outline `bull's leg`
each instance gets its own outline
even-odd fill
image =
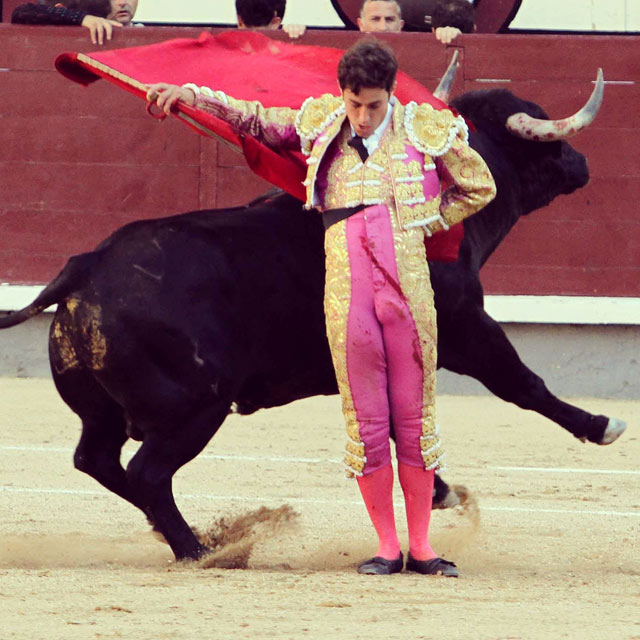
[[[120,462],[121,448],[128,438],[126,431],[126,424],[121,407],[107,394],[91,373],[84,370],[72,370],[62,374],[54,374],[54,381],[63,399],[82,420],[82,434],[74,455],[74,464],[77,469],[91,476],[106,488],[144,511],[141,503],[130,484]]]
[[[125,420],[121,417],[108,417],[102,416],[98,418],[84,418],[81,438],[74,455],[74,463],[76,468],[91,476],[106,488],[144,511],[142,504],[135,493],[128,480],[124,469],[120,463],[121,448],[127,439]]]
[[[202,410],[186,424],[178,426],[171,430],[159,430],[146,433],[141,446],[127,467],[127,477],[136,492],[154,524],[154,528],[160,532],[171,547],[177,560],[196,559],[208,552],[208,548],[200,543],[176,506],[172,490],[172,479],[177,470],[196,456],[202,450],[225,419],[231,402],[206,408]]]
[[[578,438],[600,444],[609,444],[620,436],[626,425],[622,421],[601,415],[593,415],[579,408],[562,401],[549,392],[543,380],[524,365],[502,329],[482,308],[473,306],[457,316],[455,323],[444,323],[440,328],[439,346],[439,365],[457,373],[472,376],[478,380],[497,396],[524,409],[535,411],[560,425]]]

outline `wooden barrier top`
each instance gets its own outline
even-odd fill
[[[134,219],[167,215],[182,211],[243,204],[268,186],[247,170],[242,157],[216,142],[200,137],[172,119],[160,125],[147,116],[141,100],[100,81],[87,88],[71,83],[53,69],[53,60],[62,51],[94,51],[85,29],[74,27],[34,27],[0,24],[0,170],[2,177],[0,205],[0,282],[35,284],[49,282],[71,254],[89,250],[115,228]],[[463,35],[453,47],[444,47],[429,33],[401,33],[382,37],[395,49],[402,69],[433,89],[455,48],[462,59],[453,95],[469,90],[502,87],[539,104],[555,119],[574,113],[590,95],[598,66],[603,68],[606,82],[604,105],[592,126],[572,140],[572,145],[588,157],[591,174],[591,184],[574,194],[557,198],[550,206],[520,221],[483,270],[483,282],[488,293],[640,297],[640,222],[636,213],[640,194],[640,133],[633,120],[640,109],[640,88],[637,61],[640,57],[640,36]],[[203,29],[176,27],[119,30],[107,48],[143,45],[177,37],[197,37]],[[354,33],[343,30],[310,30],[300,43],[347,48],[353,41]],[[270,32],[270,37],[285,40],[284,33]]]

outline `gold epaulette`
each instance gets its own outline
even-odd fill
[[[441,156],[449,150],[456,136],[461,135],[466,142],[468,138],[468,130],[466,124],[461,116],[456,116],[448,109],[438,110],[426,103],[418,104],[410,101],[405,107],[405,119],[404,123],[411,143],[420,151],[430,156]]]
[[[345,107],[342,98],[331,94],[324,94],[318,98],[309,97],[302,105],[296,117],[295,124],[296,130],[300,138],[302,151],[308,155],[315,140],[333,121],[345,112]]]

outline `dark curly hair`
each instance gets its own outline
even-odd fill
[[[261,27],[268,26],[271,21],[274,17],[274,12],[282,21],[286,7],[286,0],[236,0],[236,12],[246,27]]]
[[[472,3],[468,0],[439,0],[432,10],[431,22],[433,31],[437,28],[449,26],[458,28],[463,33],[473,33],[475,24],[474,19],[475,10]]]
[[[357,42],[344,53],[338,65],[338,81],[342,90],[347,88],[357,95],[362,88],[383,88],[390,93],[394,85],[398,68],[398,64],[393,52],[387,45],[373,39],[369,38]]]

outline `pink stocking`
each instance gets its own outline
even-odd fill
[[[430,544],[428,534],[432,504],[432,497],[435,471],[408,465],[398,462],[398,473],[405,500],[409,538],[409,549],[412,557],[417,560],[426,560],[437,557]]]
[[[368,512],[379,539],[379,545],[376,555],[389,560],[396,560],[400,554],[400,546],[396,530],[393,505],[393,471],[391,463],[369,474],[357,478],[359,488]]]

